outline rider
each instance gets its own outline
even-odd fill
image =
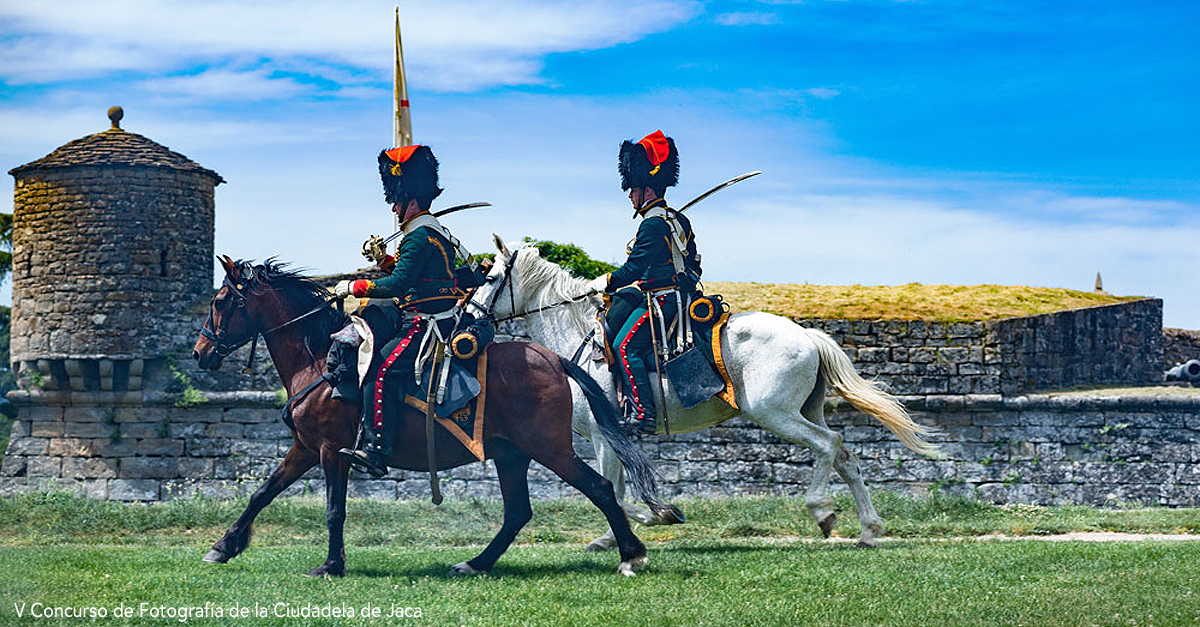
[[[379,265],[385,269],[395,263],[390,275],[377,280],[341,281],[335,288],[335,294],[343,297],[351,294],[365,301],[356,314],[365,323],[372,339],[373,352],[362,392],[363,419],[365,434],[363,450],[342,449],[338,452],[374,476],[385,476],[403,403],[397,398],[404,383],[413,379],[416,359],[431,324],[437,321],[430,316],[450,311],[464,292],[457,287],[455,275],[455,253],[449,233],[429,212],[432,201],[443,191],[437,185],[437,161],[428,146],[412,145],[381,151],[378,161],[386,199],[400,221],[403,235],[394,258],[388,257]]]
[[[640,431],[653,434],[656,428],[656,408],[649,383],[646,360],[652,357],[650,325],[656,323],[657,315],[649,311],[648,298],[654,298],[662,312],[663,324],[654,328],[660,346],[676,314],[680,297],[694,292],[700,273],[699,262],[691,226],[687,218],[669,207],[664,197],[666,188],[676,185],[678,178],[678,154],[673,140],[658,130],[637,142],[625,141],[619,150],[619,170],[623,190],[627,190],[636,216],[642,219],[630,248],[627,260],[618,270],[595,279],[588,285],[591,290],[612,295],[611,305],[605,316],[610,345],[624,376],[626,418],[636,419]]]

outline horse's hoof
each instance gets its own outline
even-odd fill
[[[586,551],[589,552],[604,552],[610,550],[616,546],[616,539],[611,535],[605,535],[595,539],[587,546]]]
[[[307,574],[311,577],[345,577],[345,569],[344,565],[333,565],[326,563],[312,570]]]
[[[856,547],[860,549],[870,549],[877,548],[878,542],[874,539],[861,539],[857,542]]]
[[[664,509],[657,512],[657,516],[661,523],[666,525],[681,524],[686,523],[686,517],[680,508],[672,504],[668,504]]]
[[[832,532],[836,522],[836,513],[831,513],[818,522],[819,527],[825,538],[829,538]]]
[[[648,564],[648,559],[645,555],[626,561],[620,563],[618,571],[621,575],[628,577],[635,577],[637,572],[644,570]]]
[[[227,562],[229,558],[222,553],[212,548],[203,558],[203,562],[223,564]]]
[[[449,569],[449,574],[453,576],[461,576],[481,574],[486,571],[480,571],[470,566],[468,562],[464,561],[454,565]]]

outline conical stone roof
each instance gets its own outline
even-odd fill
[[[141,135],[123,130],[118,126],[122,115],[119,107],[114,107],[108,114],[114,125],[110,129],[69,142],[42,158],[12,169],[9,174],[15,176],[27,172],[46,169],[88,166],[137,166],[169,168],[180,171],[205,173],[214,180],[214,185],[224,182],[223,178],[214,171],[202,167],[185,156]]]

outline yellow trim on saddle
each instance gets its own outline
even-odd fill
[[[448,417],[435,416],[435,420],[439,423],[480,461],[485,461],[485,454],[483,446],[483,428],[487,387],[486,383],[487,355],[486,349],[478,358],[476,376],[481,386],[481,390],[474,401],[474,424],[473,433],[469,435],[456,423],[466,421],[472,410],[470,404]],[[421,412],[427,412],[427,402],[410,395],[405,395],[405,403]]]
[[[733,385],[728,373],[723,359],[720,339],[722,330],[730,317],[730,312],[724,312],[712,328],[712,350],[715,364],[718,372],[725,384],[725,388],[715,395],[736,410],[740,409],[737,404]]]

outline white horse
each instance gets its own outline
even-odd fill
[[[873,547],[885,530],[863,482],[855,455],[843,445],[842,435],[828,427],[822,410],[828,385],[859,410],[880,420],[909,448],[924,455],[935,456],[938,448],[925,440],[933,430],[914,422],[896,399],[860,377],[840,347],[825,332],[800,326],[789,320],[766,312],[733,314],[725,326],[720,338],[726,369],[732,381],[740,414],[716,397],[685,411],[667,384],[665,415],[672,433],[696,432],[740,415],[784,439],[810,448],[814,458],[811,483],[804,502],[824,535],[828,538],[836,519],[828,489],[831,470],[836,470],[852,492],[861,523],[860,547]],[[529,245],[511,250],[498,236],[494,236],[499,253],[485,283],[472,299],[473,306],[492,309],[497,318],[524,315],[531,339],[570,359],[596,326],[596,299],[580,298],[588,281],[571,276],[564,268],[541,258],[537,249]],[[573,428],[594,444],[602,475],[613,482],[619,499],[623,499],[624,487],[622,466],[600,435],[585,398],[576,389]],[[600,383],[611,400],[616,401],[616,389],[607,365],[590,359],[591,349],[586,346],[579,364]],[[625,504],[626,513],[644,524],[667,524],[643,507]],[[616,543],[611,530],[590,544],[588,550],[606,550]],[[660,434],[668,423],[660,417]]]

